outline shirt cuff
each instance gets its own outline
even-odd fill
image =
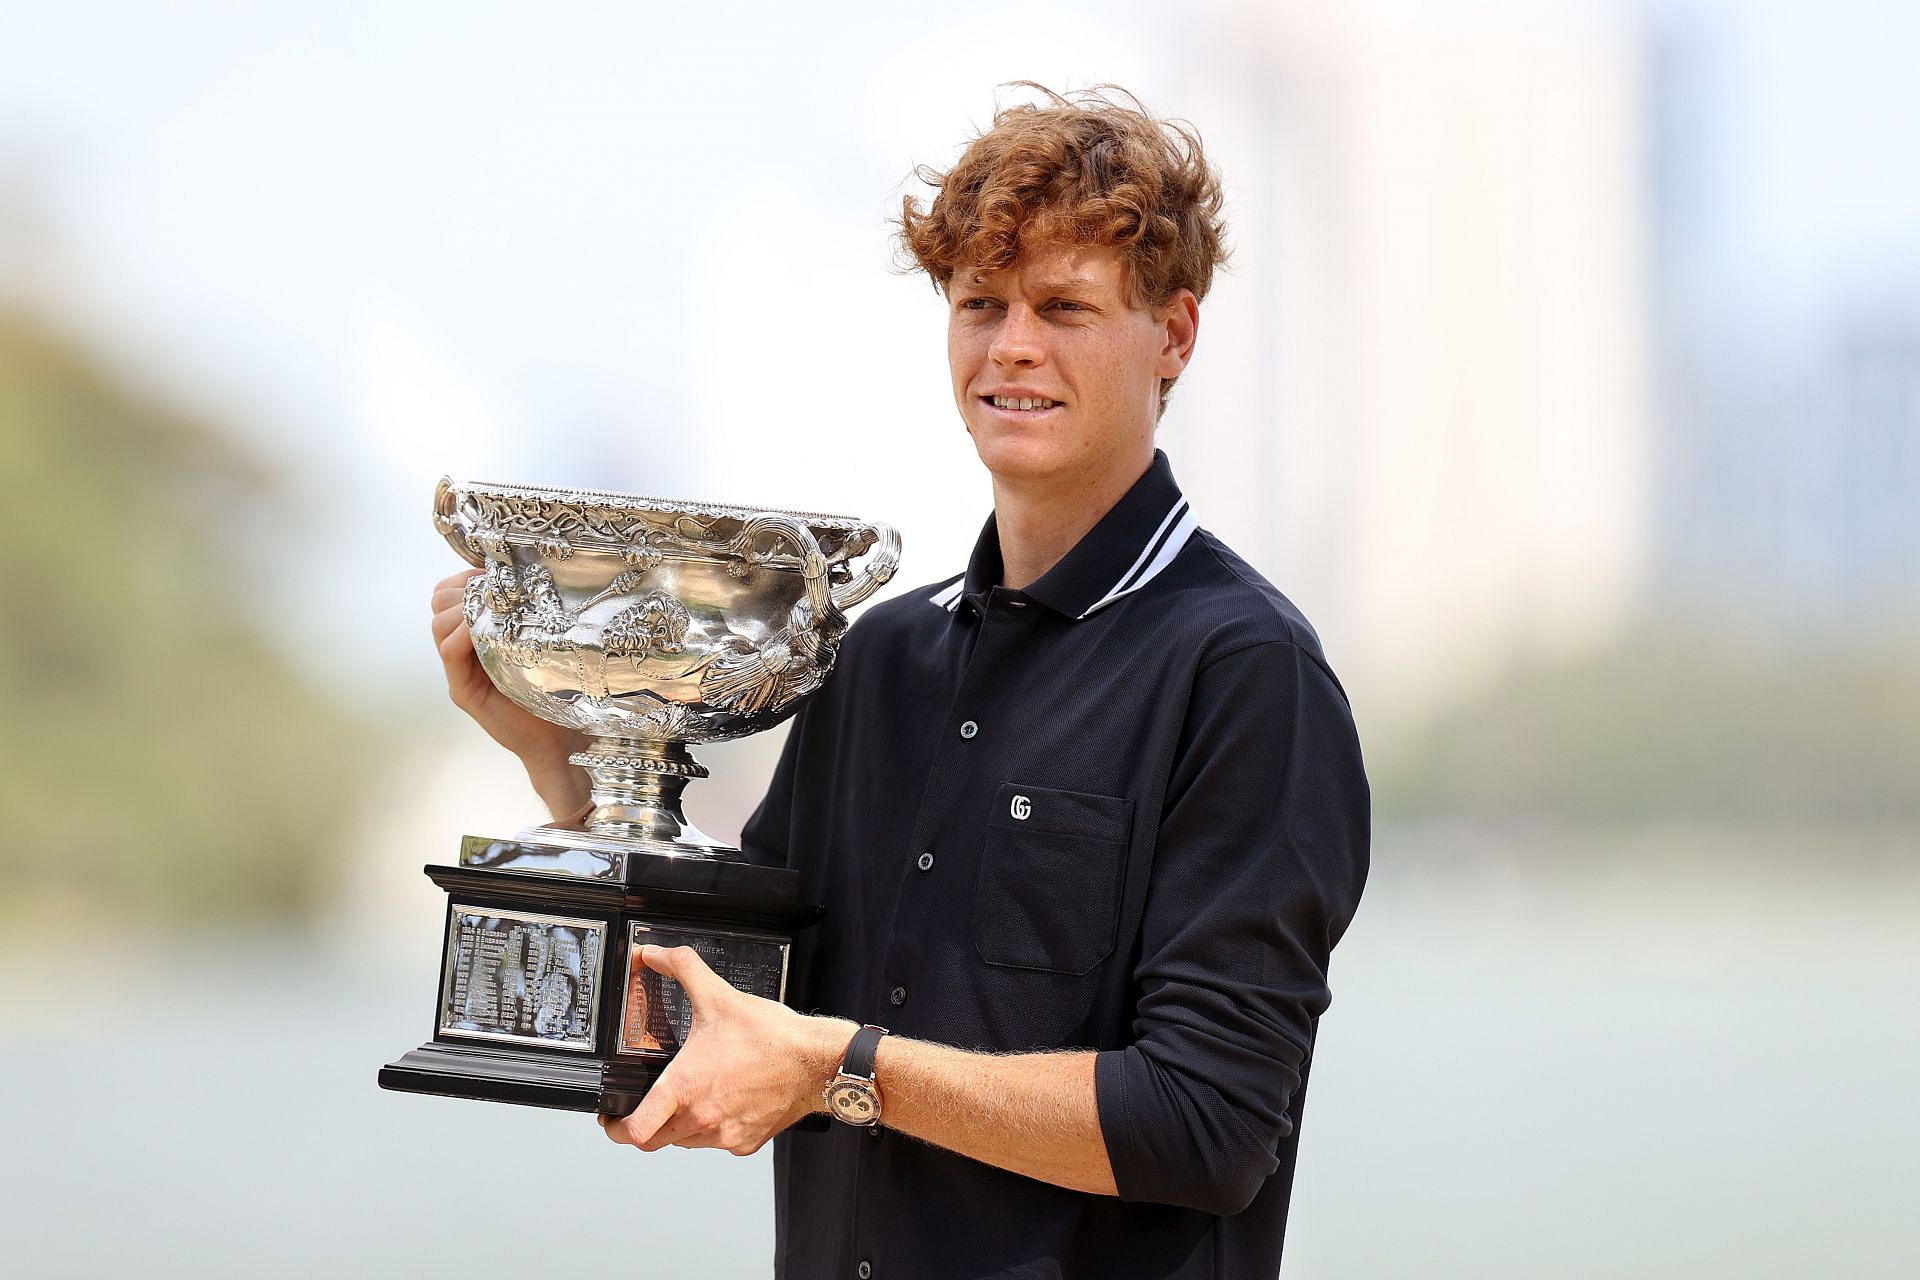
[[[1207,1088],[1183,1089],[1137,1046],[1097,1053],[1095,1063],[1096,1106],[1117,1193],[1121,1200],[1176,1205],[1226,1217],[1246,1207],[1279,1165],[1271,1144],[1260,1141],[1218,1094]]]

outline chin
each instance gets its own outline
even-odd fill
[[[1033,435],[1002,430],[972,430],[973,441],[980,460],[990,473],[999,478],[1022,480],[1046,479],[1070,469],[1068,458],[1057,442]]]

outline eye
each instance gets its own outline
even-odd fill
[[[959,301],[958,309],[966,311],[983,311],[998,305],[993,299],[985,297],[971,297]]]

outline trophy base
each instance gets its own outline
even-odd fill
[[[534,1050],[517,1050],[506,1046],[456,1045],[428,1042],[381,1069],[378,1078],[382,1089],[616,1116],[631,1114],[666,1063],[607,1064],[596,1060],[562,1061]]]
[[[690,1033],[693,1006],[680,985],[641,962],[642,946],[690,946],[732,986],[769,999],[784,1000],[788,949],[796,933],[822,916],[823,909],[799,900],[797,873],[779,868],[626,851],[613,866],[577,847],[466,837],[461,866],[428,865],[424,870],[449,896],[433,1038],[380,1070],[379,1085],[395,1090],[614,1115],[629,1114]]]

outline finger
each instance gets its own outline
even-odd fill
[[[443,635],[437,635],[436,648],[445,663],[463,668],[478,660],[473,645],[471,634],[463,622],[458,622]]]
[[[721,1145],[716,1130],[710,1125],[703,1123],[694,1117],[690,1110],[683,1108],[648,1140],[638,1144],[642,1150],[657,1151],[673,1146],[691,1149],[711,1148]]]
[[[434,588],[436,592],[445,589],[463,589],[465,582],[484,571],[479,568],[469,566],[437,582]]]
[[[466,595],[465,589],[458,587],[441,587],[434,590],[431,597],[432,612],[437,613],[464,606]]]
[[[433,613],[431,620],[431,627],[437,639],[442,639],[457,630],[464,636],[468,633],[464,605],[457,604]]]
[[[611,1116],[596,1114],[596,1119],[606,1137],[617,1144],[624,1145],[632,1145],[626,1129],[626,1117]]]
[[[679,982],[697,1009],[704,1002],[734,989],[714,972],[693,947],[681,946],[670,948],[649,944],[640,948],[642,962],[647,966]]]
[[[491,677],[486,675],[473,646],[469,631],[463,623],[457,623],[447,635],[438,637],[436,647],[441,660],[450,698],[456,706],[474,714],[485,701],[493,687]]]
[[[626,1141],[647,1150],[657,1149],[651,1140],[674,1119],[680,1109],[681,1102],[670,1074],[663,1074],[650,1088],[635,1111],[622,1120],[612,1121],[624,1131]]]
[[[466,646],[471,647],[471,634],[468,628],[463,611],[457,607],[434,615],[431,622],[431,628],[437,643],[443,642],[457,636]]]

